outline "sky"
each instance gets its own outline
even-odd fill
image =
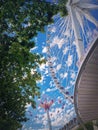
[[[79,66],[77,50],[74,33],[72,28],[72,22],[69,16],[61,18],[59,14],[54,16],[54,23],[45,27],[45,33],[43,33],[39,32],[37,37],[33,38],[36,43],[36,47],[30,50],[32,54],[33,53],[39,53],[43,55],[46,60],[47,60],[50,55],[52,57],[51,58],[53,69],[62,89],[63,92],[68,92],[67,95],[71,97],[74,93],[75,82],[78,74],[78,68],[77,63]],[[25,130],[48,130],[48,126],[47,117],[46,111],[42,108],[40,106],[41,102],[45,102],[45,101],[49,102],[52,100],[54,101],[49,110],[49,113],[53,130],[58,130],[68,122],[76,116],[74,108],[74,104],[72,103],[67,99],[65,97],[59,90],[56,86],[56,82],[54,82],[53,77],[49,68],[48,61],[46,61],[46,64],[42,64],[39,68],[42,76],[41,80],[37,82],[38,86],[40,86],[41,98],[35,98],[37,105],[37,109],[33,109],[28,103],[28,106],[26,112],[26,116],[31,119],[29,120],[28,120],[26,124],[25,122],[22,129]],[[89,46],[92,42],[98,35],[98,28],[92,23],[88,20],[82,15],[81,15],[83,22],[84,23],[81,23],[78,18],[78,22],[80,22],[79,26],[80,35],[83,40],[84,50],[84,56]],[[98,20],[97,10],[93,9],[95,10],[91,11],[90,10],[90,14],[96,18]],[[49,55],[47,52],[47,45],[49,48]],[[98,1],[93,0],[93,4],[94,2],[98,4]],[[77,13],[77,16],[79,16],[79,13]],[[82,26],[81,24],[83,24],[83,28],[82,30]]]

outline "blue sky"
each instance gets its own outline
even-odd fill
[[[74,90],[75,82],[77,75],[78,71],[77,62],[78,58],[77,51],[74,38],[71,21],[68,17],[66,18],[62,18],[58,15],[57,14],[54,18],[55,22],[47,27],[45,27],[45,33],[41,33],[39,32],[37,37],[35,37],[36,47],[32,49],[31,50],[32,53],[36,52],[42,54],[47,60],[47,50],[46,45],[47,47],[46,41],[48,40],[50,41],[49,45],[50,49],[50,53],[52,58],[53,63],[53,67],[55,71],[56,76],[58,79],[60,83],[61,87],[63,87],[64,91],[68,91],[70,96],[74,94]],[[43,101],[43,102],[47,99],[48,101],[53,100],[54,100],[54,102],[49,111],[53,130],[57,130],[70,120],[75,116],[74,105],[64,97],[62,93],[58,90],[50,74],[48,63],[46,61],[46,64],[42,64],[40,67],[40,71],[42,76],[42,80],[37,84],[40,86],[41,97],[40,99],[36,98],[37,105],[37,109],[33,109],[29,104],[26,114],[26,116],[30,118],[28,122],[24,124],[23,129],[24,130],[48,130],[47,120],[47,116],[45,110],[39,106],[40,102]],[[84,43],[85,49],[86,51],[90,42],[91,43],[97,35],[98,37],[98,28],[94,27],[96,26],[87,20],[85,18],[84,21],[84,33],[80,31],[81,32],[81,36],[84,40],[83,39]],[[95,10],[90,13],[98,20],[97,10]],[[68,22],[69,20],[69,24],[68,26]]]

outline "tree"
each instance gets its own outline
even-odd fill
[[[6,46],[1,46],[0,51],[0,57],[1,61],[0,66],[0,105],[0,129],[5,130],[5,126],[6,126],[8,130],[12,130],[10,129],[15,128],[22,126],[20,124],[21,121],[26,121],[25,115],[26,103],[32,103],[32,106],[35,107],[34,97],[35,95],[39,95],[38,89],[39,89],[36,84],[36,80],[40,79],[40,75],[38,73],[35,69],[37,68],[37,63],[40,63],[40,57],[34,54],[34,55],[30,53],[29,52],[27,48],[23,47],[18,43],[13,43],[10,48],[8,52],[4,50],[6,50]],[[34,74],[31,73],[32,69]]]
[[[88,129],[86,130],[94,130],[93,125],[93,123],[92,122],[88,122],[84,124],[86,125],[84,126]],[[76,130],[82,130],[84,129],[80,127]]]
[[[62,16],[66,16],[67,14],[67,10],[66,5],[68,1],[69,0],[58,0],[58,7],[59,5],[58,9],[59,7],[59,11],[61,15]]]
[[[39,65],[43,62],[45,61],[43,60],[42,60],[41,56],[37,54],[31,54],[29,50],[29,49],[34,47],[35,45],[33,40],[31,39],[37,35],[38,31],[44,31],[44,26],[48,24],[49,23],[53,22],[52,17],[55,14],[59,11],[59,7],[58,5],[54,5],[41,0],[14,0],[16,1],[10,0],[1,0],[0,3],[0,130],[7,130],[16,130],[16,129],[21,127],[21,122],[28,120],[25,116],[25,112],[26,106],[27,103],[31,103],[34,108],[36,105],[34,100],[35,96],[39,96],[39,88],[35,82],[41,78],[41,76],[38,70]]]

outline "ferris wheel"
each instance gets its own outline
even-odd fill
[[[83,59],[87,53],[92,44],[98,37],[98,16],[96,13],[96,12],[98,8],[98,1],[85,0],[69,0],[66,6],[68,11],[68,15],[64,17],[61,17],[60,14],[55,15],[53,18],[54,19],[54,23],[50,25],[48,25],[47,30],[47,61],[48,63],[51,76],[55,84],[55,87],[63,94],[66,99],[67,100],[72,104],[71,108],[74,112],[74,96],[73,96],[76,78],[77,78],[79,69],[81,66],[83,62]]]
[[[62,17],[58,14],[54,16],[54,23],[50,25],[48,25],[47,30],[47,59],[50,70],[51,75],[54,81],[55,85],[65,97],[67,99],[72,103],[73,103],[73,97],[72,92],[73,94],[75,81],[77,75],[78,69],[81,63],[83,58],[91,44],[96,38],[98,35],[98,22],[96,18],[94,18],[98,16],[92,16],[94,15],[93,11],[97,9],[98,9],[98,5],[94,4],[97,3],[98,3],[98,2],[94,2],[86,0],[69,0],[67,4],[68,14],[68,16]],[[71,81],[68,80],[71,79]],[[71,93],[68,92],[72,91],[71,92]]]

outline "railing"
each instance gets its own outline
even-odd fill
[[[79,123],[78,122],[77,118],[73,118],[73,119],[69,121],[70,122],[66,124],[60,129],[58,130],[70,130],[75,127],[78,126]]]

